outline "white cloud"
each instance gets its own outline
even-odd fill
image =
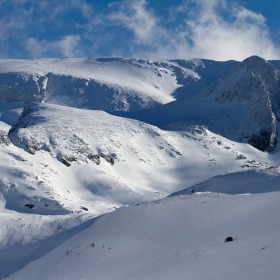
[[[120,25],[126,28],[134,33],[137,43],[144,44],[151,41],[156,32],[159,27],[157,24],[157,19],[152,12],[147,10],[145,6],[146,6],[146,0],[139,0],[137,1],[125,1],[121,3],[118,7],[118,11],[112,13],[108,16],[108,20]]]
[[[110,15],[109,19],[133,32],[139,47],[148,45],[152,51],[146,51],[144,47],[138,51],[133,55],[152,58],[191,58],[196,57],[213,59],[218,60],[227,60],[229,59],[242,60],[251,55],[258,55],[267,59],[278,59],[280,53],[278,48],[274,45],[269,36],[268,28],[265,23],[265,18],[260,14],[255,13],[234,2],[223,0],[207,0],[185,1],[183,5],[177,7],[177,13],[185,13],[185,22],[181,23],[176,29],[169,29],[165,27],[165,22],[161,21],[154,13],[146,8],[146,0],[139,1],[126,1],[121,3],[118,12],[114,12]]]
[[[67,35],[69,36],[64,36],[61,40],[55,41],[49,41],[45,40],[37,41],[37,40],[33,38],[29,38],[27,41],[26,46],[27,51],[29,52],[31,57],[36,58],[40,57],[49,56],[58,57],[56,56],[65,57],[79,57],[83,56],[79,49],[78,50],[78,45],[81,40],[80,36],[76,35]]]
[[[176,1],[170,9],[170,15],[165,18],[158,11],[153,9],[154,5],[153,0],[120,0],[100,9],[98,13],[95,1],[79,0],[0,0],[0,34],[1,44],[0,57],[56,57],[67,56],[71,57],[112,55],[136,57],[155,59],[174,58],[181,58],[190,59],[195,57],[219,60],[226,60],[230,59],[241,60],[251,55],[258,55],[267,59],[280,59],[279,47],[272,42],[265,18],[260,14],[247,9],[234,0],[186,0]]]
[[[88,21],[91,17],[93,10],[92,6],[85,0],[70,0],[66,1],[62,0],[0,0],[0,34],[1,44],[0,57],[42,57],[48,54],[54,56],[73,56],[71,55],[80,56],[83,54],[77,49],[77,44],[81,42],[81,37],[77,26],[74,19],[78,18],[82,21]]]

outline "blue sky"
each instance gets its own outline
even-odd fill
[[[96,0],[0,0],[0,37],[1,43],[0,58],[11,58],[74,57],[114,56],[156,59],[167,59],[180,58],[184,59],[199,58],[205,58],[217,60],[242,60],[251,55],[258,55],[267,59],[280,59],[280,29],[279,22],[280,0],[240,0],[236,1],[224,0],[137,0],[126,0],[118,1]]]

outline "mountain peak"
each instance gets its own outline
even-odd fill
[[[218,81],[216,83],[207,94],[212,96],[220,103],[233,103],[233,106],[244,107],[246,112],[247,117],[242,121],[241,128],[242,126],[241,138],[245,138],[253,146],[263,151],[271,151],[275,148],[276,142],[276,119],[279,119],[280,91],[276,68],[270,63],[261,57],[255,56],[251,56],[243,61],[237,69]]]
[[[249,67],[254,68],[259,65],[262,65],[268,62],[264,59],[258,56],[254,55],[252,56],[251,56],[242,61],[241,65],[239,66],[241,67],[245,65],[247,65]]]

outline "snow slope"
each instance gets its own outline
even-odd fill
[[[4,60],[0,61],[0,228],[0,278],[16,271],[31,261],[23,270],[12,276],[18,279],[76,279],[82,276],[89,279],[261,279],[266,275],[272,280],[279,270],[275,251],[278,247],[276,239],[279,229],[277,224],[280,162],[278,142],[279,62],[253,57],[241,62],[217,62],[206,60],[149,61],[145,60],[106,58],[80,59]],[[222,242],[230,234],[235,239],[231,244]],[[115,111],[131,111],[122,117]],[[236,195],[207,193],[211,191]],[[178,198],[177,194],[190,194]],[[173,197],[160,200],[169,194]],[[100,216],[91,227],[92,222]]]
[[[6,208],[22,212],[30,212],[24,205],[28,203],[37,204],[32,211],[36,213],[57,214],[61,211],[80,212],[81,205],[96,214],[106,213],[115,207],[165,196],[214,176],[250,168],[267,168],[279,161],[276,156],[262,153],[248,145],[235,143],[211,133],[204,128],[198,126],[181,133],[160,130],[156,127],[134,120],[113,116],[101,111],[90,111],[54,105],[33,103],[26,106],[17,123],[11,128],[8,136],[12,146],[3,145],[3,158],[6,157],[6,162],[11,162],[11,166],[6,164],[1,168],[7,175],[2,180],[2,191],[7,203]]]
[[[263,153],[244,143],[236,143],[214,134],[201,126],[193,126],[182,132],[164,131],[156,127],[134,120],[113,116],[101,111],[77,109],[55,105],[31,103],[27,105],[17,123],[11,128],[8,137],[7,124],[0,147],[1,159],[1,173],[0,190],[2,194],[1,203],[3,211],[1,219],[6,230],[0,241],[2,248],[0,255],[1,259],[13,259],[12,254],[14,248],[25,246],[30,249],[18,252],[16,262],[1,268],[0,272],[2,276],[12,272],[20,266],[43,255],[54,247],[44,245],[51,239],[56,245],[67,239],[67,232],[88,220],[127,204],[133,204],[148,200],[161,198],[172,193],[194,185],[214,176],[236,171],[256,169],[265,169],[280,163],[277,154]],[[25,224],[33,233],[29,239],[21,238],[22,230],[22,223],[16,223],[18,219],[23,219]],[[45,235],[44,230],[50,218],[55,223],[59,214],[60,222],[54,224],[57,228]],[[38,251],[37,247],[47,247],[46,250]],[[8,218],[6,211],[10,211]],[[50,217],[46,221],[43,217]],[[9,223],[9,219],[16,222]]]
[[[175,193],[174,193],[169,196],[175,196],[194,193],[199,192],[220,192],[230,194],[247,194],[266,193],[280,191],[280,177],[279,179],[280,171],[280,166],[272,166],[264,170],[254,169],[244,171],[221,175],[215,176],[204,181],[198,184]]]
[[[280,226],[278,221],[280,208],[279,204],[280,192],[271,193],[250,195],[234,195],[207,193],[201,193],[164,199],[120,209],[99,219],[88,229],[63,244],[45,256],[31,263],[7,279],[109,279],[115,280],[136,279],[235,279],[279,279],[279,236]],[[232,242],[223,242],[229,235],[233,238]]]
[[[10,102],[14,101],[35,102],[44,102],[80,108],[93,109],[109,111],[131,111],[158,106],[172,101],[204,88],[209,84],[236,68],[239,63],[234,61],[220,62],[205,60],[190,60],[159,61],[113,58],[103,58],[73,59],[66,58],[60,59],[18,60],[0,60],[0,100]]]
[[[133,118],[167,129],[173,129],[169,126],[175,126],[179,130],[185,126],[194,125],[205,125],[213,132],[217,133],[235,141],[248,142],[253,146],[263,151],[271,151],[276,147],[277,131],[277,123],[280,119],[279,111],[280,99],[279,70],[270,63],[259,57],[254,56],[246,59],[234,70],[218,80],[200,92],[189,95],[183,99],[172,102],[163,106],[147,110],[125,114],[118,114],[126,117]]]

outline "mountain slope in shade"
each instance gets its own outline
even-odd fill
[[[277,136],[277,122],[279,118],[280,86],[279,88],[279,71],[269,62],[259,57],[253,56],[243,61],[238,68],[217,81],[199,93],[193,94],[185,98],[160,107],[145,111],[134,112],[126,115],[122,113],[121,115],[137,119],[168,129],[180,130],[189,125],[205,125],[212,131],[235,141],[245,141],[262,151],[271,151],[275,148]]]
[[[25,214],[5,209],[5,200],[0,198],[0,225],[1,229],[0,240],[0,264],[0,279],[5,279],[5,276],[24,267],[30,261],[37,259],[46,254],[59,245],[89,227],[90,227],[94,220],[92,214],[52,215],[47,215]]]
[[[99,219],[88,229],[63,244],[45,256],[31,263],[7,279],[109,279],[115,280],[136,279],[271,279],[277,279],[279,272],[279,225],[278,220],[280,192],[273,193],[248,195],[234,195],[207,193],[201,193],[165,199],[128,207],[123,207],[118,210]],[[232,237],[233,242],[224,242],[227,237]]]
[[[279,166],[272,166],[264,170],[260,170],[254,169],[238,172],[220,175],[210,178],[198,184],[193,186],[174,193],[169,196],[175,196],[194,193],[199,192],[220,192],[230,194],[247,194],[266,193],[280,191],[280,176],[280,170]]]
[[[191,60],[158,61],[114,58],[66,59],[12,60],[0,60],[0,100],[10,102],[14,101],[33,102],[44,102],[80,108],[93,109],[109,111],[130,111],[151,108],[167,103],[202,89],[224,75],[237,67],[239,63],[234,61],[222,62],[195,59]]]

